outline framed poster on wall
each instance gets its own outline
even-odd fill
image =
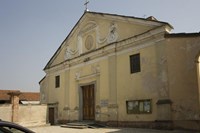
[[[150,113],[152,112],[151,101],[150,99],[146,99],[144,100],[132,100],[126,101],[126,105],[127,113],[130,114],[141,114]]]

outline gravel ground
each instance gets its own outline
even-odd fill
[[[170,131],[162,130],[144,129],[132,128],[101,128],[93,129],[89,128],[81,129],[68,128],[64,128],[59,126],[45,126],[43,127],[35,127],[29,128],[32,130],[36,132],[37,133],[200,133],[200,132],[184,131],[174,130]]]

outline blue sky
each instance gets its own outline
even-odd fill
[[[84,12],[84,4],[85,0],[0,0],[0,73],[0,89],[18,89],[22,91],[39,91],[39,86],[38,82],[42,79],[45,74],[43,69],[52,56]],[[199,9],[200,1],[198,0],[90,0],[88,7],[90,11],[109,13],[129,16],[142,17],[155,16],[158,20],[167,22],[174,26],[174,33],[181,32],[200,32],[200,7]]]

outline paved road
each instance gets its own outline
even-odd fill
[[[101,128],[93,129],[89,128],[81,129],[68,128],[64,128],[59,126],[47,126],[43,127],[35,127],[29,128],[32,130],[36,132],[37,133],[200,133],[200,132],[183,131],[174,130],[172,131],[157,130],[149,129],[145,129],[129,128]]]

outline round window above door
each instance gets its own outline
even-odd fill
[[[87,37],[85,41],[85,47],[87,50],[91,50],[91,49],[93,46],[94,40],[92,36],[91,35],[87,36]]]

